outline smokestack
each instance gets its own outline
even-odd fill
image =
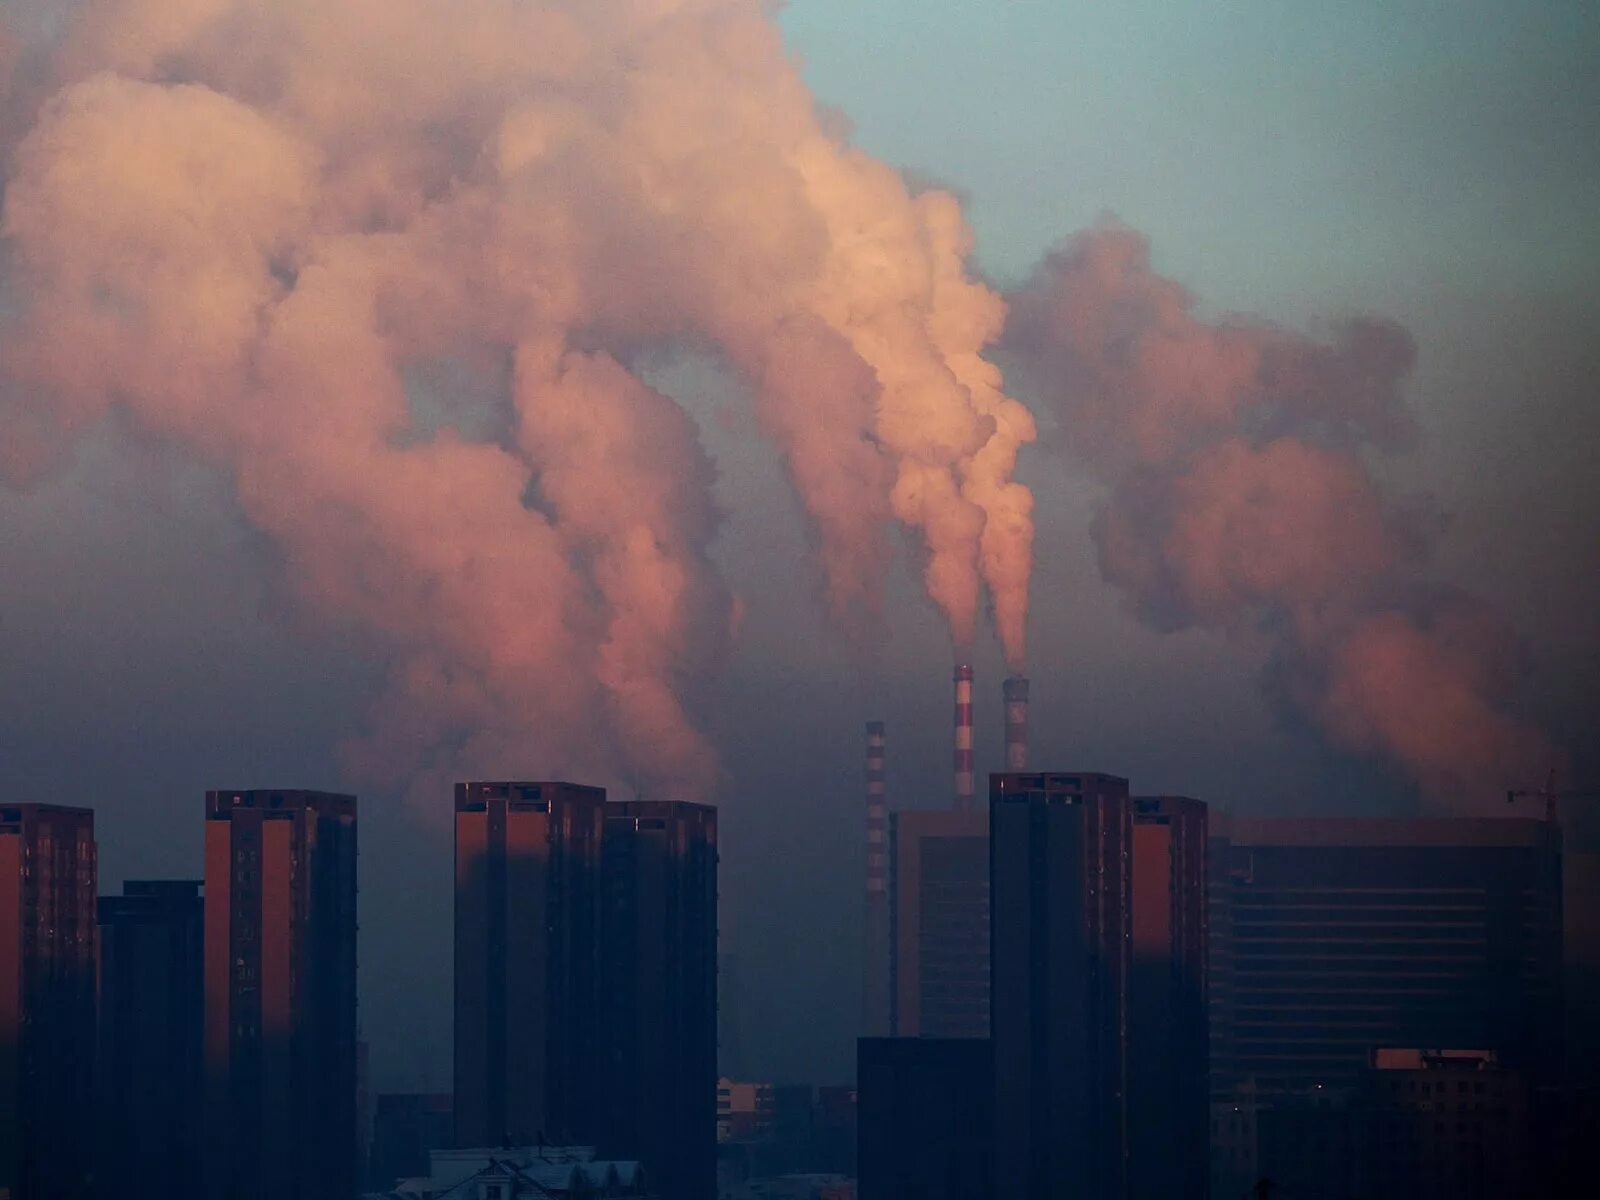
[[[880,1037],[889,1035],[889,936],[887,882],[887,817],[885,771],[885,724],[881,721],[868,721],[866,725],[865,790],[866,812],[866,923],[864,952],[863,1036]]]
[[[973,673],[971,665],[959,663],[954,672],[955,697],[954,720],[954,808],[959,811],[971,810],[975,805],[975,781],[973,761],[972,689]]]
[[[1027,769],[1028,734],[1029,680],[1025,677],[1015,676],[1003,680],[1003,693],[1005,733],[1005,763],[1007,772],[1019,772]]]

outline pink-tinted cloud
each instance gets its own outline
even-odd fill
[[[4,165],[13,308],[0,332],[1,471],[34,478],[111,407],[232,474],[246,517],[275,539],[303,600],[327,619],[378,632],[392,649],[391,689],[350,758],[370,774],[430,791],[452,772],[529,771],[629,778],[650,789],[702,795],[717,784],[717,759],[695,723],[694,685],[725,656],[738,603],[706,554],[716,526],[712,469],[684,412],[630,368],[643,349],[708,350],[747,383],[763,428],[777,441],[813,531],[828,606],[847,625],[877,604],[891,521],[909,526],[925,549],[924,579],[959,648],[972,640],[986,591],[1011,659],[1023,656],[1032,499],[1010,476],[1033,423],[981,355],[1004,319],[1000,297],[968,275],[970,236],[952,196],[909,188],[901,175],[843,142],[803,85],[765,5],[748,0],[591,0],[520,6],[493,0],[85,0],[39,77],[47,81]],[[416,429],[405,386],[409,372],[454,356],[506,361],[508,433],[481,440]]]
[[[1387,758],[1440,801],[1464,806],[1498,799],[1512,782],[1541,777],[1554,754],[1546,739],[1512,710],[1511,637],[1504,622],[1479,603],[1426,586],[1425,564],[1437,521],[1425,505],[1398,499],[1379,483],[1367,456],[1406,447],[1414,435],[1402,396],[1415,351],[1407,333],[1389,322],[1367,318],[1345,322],[1323,341],[1258,321],[1200,319],[1186,290],[1151,270],[1145,240],[1127,228],[1105,225],[1053,251],[1011,300],[1007,347],[1055,423],[1065,452],[1107,484],[1107,495],[1094,527],[1102,572],[1143,619],[1159,628],[1208,627],[1238,633],[1258,631],[1274,641],[1284,693],[1338,746]]]

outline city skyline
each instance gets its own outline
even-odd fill
[[[1580,784],[1598,768],[1583,736],[1595,699],[1595,493],[1581,455],[1595,416],[1582,391],[1598,259],[1576,213],[1594,151],[1573,129],[1592,81],[1564,90],[1577,49],[1593,44],[1594,16],[1581,5],[1558,5],[1522,26],[1500,11],[1475,22],[1360,10],[1316,19],[1242,10],[1200,30],[1170,5],[1139,4],[1123,19],[1029,3],[984,15],[975,4],[850,6],[815,0],[785,10],[780,31],[820,105],[838,105],[857,126],[851,143],[909,173],[915,192],[938,180],[959,194],[976,236],[971,275],[1012,296],[1049,248],[1113,211],[1149,241],[1151,276],[1189,288],[1201,326],[1225,312],[1266,313],[1319,346],[1333,342],[1329,323],[1353,311],[1396,319],[1416,341],[1417,364],[1397,386],[1421,433],[1416,451],[1380,461],[1390,497],[1428,490],[1455,520],[1417,580],[1472,591],[1510,617],[1528,655],[1511,661],[1515,710],[1548,732]],[[362,994],[405,998],[366,1013],[380,1082],[427,1091],[446,1084],[450,987],[409,969],[419,946],[436,957],[449,947],[448,874],[437,863],[454,779],[420,772],[385,779],[385,754],[357,752],[400,655],[377,633],[306,603],[295,587],[308,563],[262,532],[226,473],[175,446],[169,432],[123,407],[47,474],[0,492],[7,588],[0,600],[0,801],[96,796],[104,895],[127,879],[195,876],[191,797],[220,778],[297,783],[364,796],[362,886],[381,919],[366,931]],[[745,1028],[765,1073],[794,1078],[813,1060],[848,1074],[852,1004],[817,1020],[790,981],[818,977],[830,994],[858,989],[860,888],[817,885],[861,854],[860,722],[887,721],[891,808],[944,809],[949,791],[949,634],[918,580],[917,554],[889,539],[884,613],[866,654],[827,627],[814,593],[813,544],[737,386],[689,355],[641,365],[651,384],[681,402],[717,478],[709,494],[726,515],[709,536],[692,513],[664,542],[700,546],[739,596],[742,622],[714,671],[685,673],[677,690],[723,772],[691,799],[719,804],[728,934],[740,953]],[[1017,470],[1035,494],[1038,531],[1029,628],[1035,762],[1081,762],[1245,814],[1403,815],[1424,807],[1423,790],[1377,755],[1335,748],[1319,713],[1283,700],[1298,682],[1253,613],[1164,635],[1128,616],[1124,601],[1150,599],[1102,581],[1089,522],[1119,481],[1062,463],[1071,422],[1052,418]],[[1002,765],[1002,654],[983,617],[973,649],[977,778]],[[413,382],[420,410],[501,387],[494,361],[435,364]],[[21,177],[16,139],[32,125],[7,70],[1,137],[8,185]],[[12,5],[13,45],[28,43],[30,17],[56,25],[69,4]],[[562,765],[533,752],[473,768],[546,778]],[[20,320],[27,290],[8,272],[0,319]],[[0,400],[7,431],[29,411],[9,381]],[[13,219],[11,244],[41,241]],[[706,612],[735,606],[707,592]],[[1051,406],[1017,391],[1044,418]],[[1516,783],[1542,786],[1542,767]]]

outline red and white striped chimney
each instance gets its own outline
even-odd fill
[[[866,824],[866,923],[864,949],[863,1034],[870,1037],[886,1036],[890,1033],[889,958],[889,915],[887,885],[887,817],[885,767],[885,724],[881,721],[866,722],[865,778]]]
[[[973,730],[972,707],[973,669],[969,664],[958,664],[954,673],[955,702],[954,715],[954,751],[953,755],[954,787],[953,807],[961,812],[975,807],[975,779],[973,755]]]
[[[1027,769],[1028,738],[1029,680],[1025,677],[1013,676],[1004,680],[1003,685],[1005,748],[1005,763],[1007,772],[1019,772]]]

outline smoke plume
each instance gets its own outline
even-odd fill
[[[764,429],[777,441],[811,526],[827,606],[844,622],[876,606],[891,522],[909,527],[925,549],[924,581],[960,648],[972,639],[987,591],[1009,659],[1022,661],[1032,502],[1011,472],[1034,424],[981,354],[1003,325],[1003,301],[967,273],[970,236],[952,195],[910,189],[899,174],[850,146],[818,113],[763,2],[733,0],[85,0],[47,43],[27,50],[0,32],[9,308],[0,327],[0,472],[24,482],[41,474],[112,407],[229,474],[246,518],[274,539],[303,601],[331,622],[378,634],[392,650],[390,685],[353,757],[367,773],[396,783],[516,770],[633,780],[697,795],[716,785],[716,758],[694,721],[693,687],[726,653],[737,603],[707,557],[717,528],[713,470],[690,418],[635,368],[661,350],[709,353],[743,381]],[[501,415],[488,434],[450,407],[433,423],[418,416],[413,385],[443,363],[464,363],[490,381]]]
[[[1385,758],[1415,778],[1432,798],[1457,802],[1497,798],[1511,782],[1542,778],[1552,753],[1541,734],[1509,712],[1517,646],[1505,622],[1480,600],[1426,583],[1422,573],[1440,523],[1424,505],[1397,500],[1378,482],[1368,456],[1407,449],[1415,435],[1402,399],[1415,351],[1407,331],[1385,320],[1347,320],[1323,341],[1252,320],[1200,320],[1185,289],[1151,271],[1146,241],[1130,229],[1108,225],[1083,234],[1050,254],[1014,296],[1004,342],[1076,460],[1103,480],[1108,492],[1093,529],[1102,572],[1143,620],[1159,629],[1205,628],[1265,634],[1277,649],[1269,684],[1340,747]]]

